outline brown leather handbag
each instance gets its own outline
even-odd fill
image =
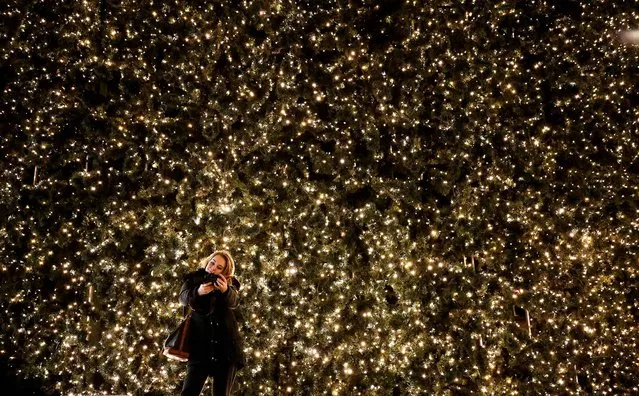
[[[190,308],[186,307],[184,309],[184,318],[180,324],[166,339],[164,343],[163,355],[167,356],[168,358],[184,362],[188,361],[190,349],[189,343],[190,327],[191,312]]]

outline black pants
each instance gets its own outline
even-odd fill
[[[195,396],[199,395],[208,377],[212,377],[213,381],[212,396],[227,396],[231,395],[232,388],[235,380],[236,366],[231,363],[219,363],[215,364],[205,363],[188,363],[187,373],[184,382],[181,396]]]

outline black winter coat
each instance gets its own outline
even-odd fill
[[[189,363],[220,362],[231,362],[237,365],[238,369],[244,366],[246,362],[243,350],[243,343],[238,328],[235,312],[239,305],[239,295],[240,283],[234,276],[231,281],[226,292],[222,293],[218,290],[202,296],[197,295],[197,290],[207,272],[202,268],[186,275],[179,295],[180,303],[193,309],[190,325],[190,350]]]

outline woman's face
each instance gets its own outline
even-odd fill
[[[218,275],[221,274],[224,270],[226,266],[226,259],[221,255],[215,255],[208,263],[205,269],[207,272]]]

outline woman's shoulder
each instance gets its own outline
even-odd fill
[[[241,287],[241,284],[238,279],[234,276],[231,279],[231,284],[239,291]]]

